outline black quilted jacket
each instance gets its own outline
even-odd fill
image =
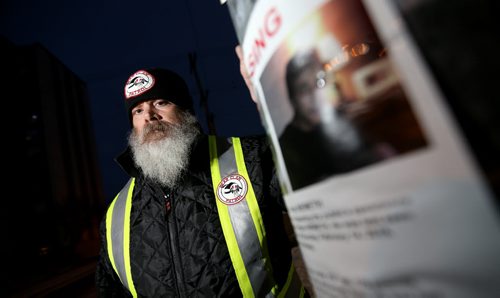
[[[176,189],[163,189],[158,185],[144,178],[134,166],[128,150],[116,160],[130,175],[136,177],[136,185],[134,190],[131,217],[131,268],[134,284],[138,295],[146,297],[240,297],[241,293],[229,255],[218,216],[212,182],[209,161],[208,136],[202,136],[194,147],[188,172]],[[281,284],[286,277],[290,260],[290,245],[283,226],[282,215],[285,209],[274,169],[270,147],[264,137],[241,138],[247,169],[258,200],[266,229],[269,252],[276,280]],[[100,297],[114,297],[131,296],[119,280],[110,263],[106,249],[105,226],[105,217],[101,224],[101,234],[102,244],[101,255],[96,274],[96,285]],[[164,195],[170,196],[171,209],[167,211]]]

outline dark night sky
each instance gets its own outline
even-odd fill
[[[199,94],[194,76],[190,73],[188,53],[196,53],[198,60],[197,67],[204,87],[208,92],[209,110],[214,113],[217,133],[221,135],[246,135],[264,132],[258,113],[250,99],[243,81],[239,74],[238,61],[234,51],[237,40],[226,6],[220,5],[219,0],[197,1],[192,0],[172,1],[113,1],[67,1],[1,0],[0,5],[0,33],[16,45],[26,45],[38,42],[44,46],[87,84],[98,155],[106,198],[110,200],[121,188],[128,178],[112,159],[126,146],[126,137],[129,127],[123,104],[123,84],[131,73],[138,69],[155,66],[166,67],[177,71],[186,79],[195,100],[197,114],[205,127],[205,118],[199,104]]]

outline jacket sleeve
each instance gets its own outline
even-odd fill
[[[277,172],[274,156],[274,152],[271,144],[267,136],[262,138],[261,156],[262,162],[261,162],[264,173],[264,180],[269,181],[267,187],[267,192],[272,199],[280,206],[282,212],[287,213],[287,209],[283,197],[281,186]]]
[[[284,228],[287,235],[289,245],[288,250],[290,250],[292,262],[296,269],[296,273],[302,284],[304,285],[305,289],[304,297],[307,298],[311,297],[312,289],[307,273],[297,241],[296,236],[291,223],[283,197],[279,180],[276,169],[272,146],[269,142],[265,142],[262,160],[263,165],[270,174],[270,180],[268,188],[268,195],[280,206],[283,217]],[[288,272],[287,270],[281,273],[283,277],[287,276]]]
[[[111,264],[108,256],[106,238],[106,220],[105,215],[101,222],[100,227],[100,232],[101,246],[99,259],[96,270],[95,277],[95,282],[97,294],[98,297],[132,297],[128,291],[123,286],[119,278],[116,274]]]

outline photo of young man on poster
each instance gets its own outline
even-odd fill
[[[390,158],[425,147],[428,143],[408,100],[388,58],[388,53],[378,37],[360,1],[330,1],[302,22],[276,50],[262,74],[260,81],[279,140],[279,144],[290,182],[294,190],[319,182],[332,176],[351,172]]]

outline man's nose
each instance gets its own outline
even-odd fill
[[[161,119],[161,117],[157,112],[155,108],[149,108],[145,111],[146,113],[146,121],[157,121]]]

